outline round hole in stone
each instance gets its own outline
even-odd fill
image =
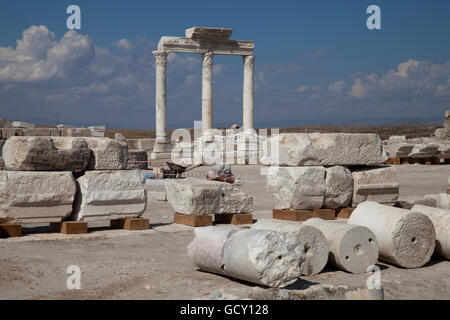
[[[374,240],[371,238],[368,239],[369,243],[370,243]]]
[[[349,256],[347,256],[344,258],[348,261],[349,260]]]
[[[277,257],[280,261],[282,258],[282,256],[280,255]]]
[[[411,239],[412,243],[415,243],[417,239],[415,238],[417,237],[414,237]]]
[[[225,193],[223,193],[222,192],[221,197],[225,197]]]
[[[304,252],[305,254],[309,251],[310,247],[311,246],[307,243],[306,243],[304,248]]]

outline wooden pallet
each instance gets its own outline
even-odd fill
[[[337,210],[336,218],[342,219],[346,219],[350,218],[350,216],[355,209],[356,208],[342,208]]]
[[[253,224],[253,219],[252,214],[215,214],[214,217],[214,223],[230,224],[237,225]]]
[[[64,222],[54,223],[50,223],[50,227],[53,232],[56,232],[64,234],[86,234],[88,231],[88,223],[84,221],[62,221]]]
[[[22,228],[21,224],[0,224],[0,238],[16,237],[20,237],[22,234]]]
[[[195,227],[212,226],[213,224],[213,219],[212,215],[187,215],[174,212],[174,223],[179,224]]]
[[[414,164],[433,165],[439,165],[440,163],[440,158],[436,157],[420,158],[404,157],[400,157],[402,158],[389,158],[386,162],[386,164],[400,165],[405,164]],[[443,163],[450,164],[450,161],[446,163],[446,158]]]
[[[450,189],[448,189],[447,188],[446,193],[450,195]]]
[[[326,220],[335,220],[336,211],[333,209],[327,209],[305,210],[285,210],[273,209],[273,219],[292,221],[305,221],[311,218],[320,218]]]
[[[121,219],[112,220],[111,223],[111,228],[122,229],[131,231],[144,230],[148,230],[150,227],[150,220],[145,218],[123,218]]]

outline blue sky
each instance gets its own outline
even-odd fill
[[[154,60],[151,53],[162,35],[184,36],[184,29],[194,26],[233,27],[232,40],[255,40],[255,126],[301,125],[326,123],[343,124],[372,124],[414,121],[439,122],[450,105],[450,3],[444,0],[338,1],[139,1],[0,1],[0,117],[4,118],[53,124],[58,116],[61,122],[80,125],[107,124],[112,127],[154,128]],[[168,127],[191,127],[201,116],[201,69],[199,56],[175,54],[168,63]],[[214,124],[227,126],[242,121],[242,61],[239,57],[217,56],[214,62]],[[66,7],[75,3],[81,7],[81,32],[66,32]],[[382,18],[381,30],[367,30],[366,25],[366,8],[372,4],[380,5]]]

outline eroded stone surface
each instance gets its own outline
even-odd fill
[[[72,211],[72,206],[76,191],[75,182],[71,172],[48,172],[26,171],[0,171],[0,219],[13,219],[21,223],[40,223],[59,222],[70,215]]]
[[[53,139],[62,139],[57,137],[10,137],[5,143],[2,149],[2,155],[4,159],[5,165],[8,170],[23,171],[69,171],[80,172],[86,168],[91,155],[91,152],[85,140],[81,138],[74,138],[62,144],[55,143]]]
[[[434,227],[432,221],[425,215],[411,210],[392,207],[369,201],[365,201],[357,206],[349,218],[348,223],[363,226],[369,228],[375,235],[378,241],[380,250],[380,259],[406,268],[416,268],[421,267],[430,260],[435,248],[435,242],[436,236]]]
[[[253,203],[253,198],[242,191],[238,186],[224,182],[209,181],[192,178],[174,179],[167,180],[165,184],[167,199],[173,208],[178,213],[193,215],[236,213],[248,213],[252,211]]]
[[[139,217],[145,211],[146,205],[146,192],[144,186],[144,179],[140,170],[119,170],[115,171],[86,171],[85,174],[76,180],[78,190],[74,208],[74,213],[71,219],[79,221],[110,220],[132,217]]]
[[[268,139],[268,147],[262,150],[261,159],[261,163],[268,165],[295,166],[311,166],[324,165],[328,166],[341,165],[377,165],[385,163],[388,158],[384,150],[380,139],[377,134],[326,133],[285,133]],[[271,144],[279,142],[279,153],[272,155],[271,152],[272,149]]]
[[[374,201],[388,205],[394,205],[397,201],[399,194],[399,184],[396,172],[394,167],[384,167],[380,168],[372,168],[368,170],[360,170],[352,172],[353,180],[354,184],[353,189],[352,206],[355,207],[360,203],[364,201]]]
[[[322,232],[318,228],[301,224],[297,222],[292,222],[269,219],[260,219],[250,227],[253,229],[264,230],[270,230],[280,232],[293,232],[298,233],[299,237],[298,245],[301,247],[305,247],[304,261],[301,266],[302,275],[314,275],[320,273],[325,266],[328,260],[328,255],[329,253],[327,240]]]
[[[335,209],[349,206],[351,202],[353,191],[353,181],[352,174],[349,169],[341,166],[335,166],[333,167],[326,168],[326,180],[325,178],[326,190],[323,206],[326,208]]]
[[[226,275],[239,279],[271,287],[284,287],[293,283],[298,279],[302,272],[301,266],[304,260],[304,255],[305,247],[299,246],[299,235],[296,233],[283,233],[272,231],[264,230],[246,229],[232,234],[227,240],[225,244],[224,255],[224,270]]]

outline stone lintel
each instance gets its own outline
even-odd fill
[[[210,51],[218,55],[239,55],[244,56],[253,55],[254,49],[254,41],[236,40],[209,40],[197,39],[197,40],[186,38],[163,36],[158,43],[158,51],[188,53],[205,53]]]
[[[194,39],[217,40],[228,40],[230,37],[232,33],[232,29],[226,28],[219,28],[199,27],[191,27],[193,28],[186,29],[185,34],[186,34],[186,38]]]

